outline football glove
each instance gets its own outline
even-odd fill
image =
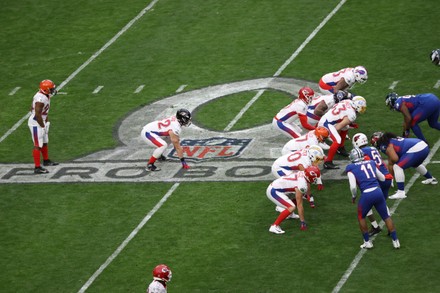
[[[410,133],[409,129],[407,129],[402,133],[402,137],[407,138],[408,138]]]
[[[352,195],[352,203],[355,204],[356,202],[356,196],[353,197]]]
[[[184,158],[179,159],[181,160],[183,170],[184,169],[189,169],[190,168],[188,164],[186,162]]]
[[[307,230],[307,225],[305,221],[301,221],[301,223],[300,230],[304,231]]]
[[[318,184],[317,189],[319,190],[317,191],[322,191],[324,189],[324,185],[322,184]]]

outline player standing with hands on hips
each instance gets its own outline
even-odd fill
[[[45,174],[50,172],[42,166],[41,168],[40,153],[43,155],[43,166],[53,166],[58,165],[58,163],[51,161],[48,154],[48,144],[49,140],[48,136],[50,124],[48,117],[48,115],[50,108],[50,98],[57,94],[56,85],[50,80],[42,80],[40,83],[38,92],[34,95],[31,109],[31,114],[28,120],[28,126],[31,133],[34,146],[33,151],[33,156],[35,168],[34,171],[35,174]]]
[[[191,123],[191,113],[186,109],[181,109],[177,110],[176,115],[160,120],[149,123],[143,127],[141,134],[142,138],[147,144],[156,148],[149,160],[146,170],[149,171],[160,171],[160,168],[154,165],[157,160],[167,160],[163,154],[169,144],[163,139],[169,139],[173,145],[182,164],[182,169],[189,169],[189,166],[186,162],[183,155],[183,149],[180,143],[180,135],[182,126],[188,127]]]

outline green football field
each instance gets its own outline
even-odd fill
[[[392,90],[404,95],[430,92],[440,96],[440,68],[430,63],[429,53],[440,46],[438,31],[440,24],[437,1],[273,0],[212,1],[177,0],[87,1],[22,0],[8,3],[0,11],[0,260],[0,292],[144,292],[152,278],[151,271],[158,263],[167,263],[174,273],[167,292],[438,292],[440,264],[439,186],[420,184],[422,179],[411,170],[406,171],[407,199],[388,200],[401,244],[401,250],[394,250],[385,231],[374,237],[374,249],[365,252],[359,248],[362,240],[348,185],[342,170],[323,170],[324,190],[319,192],[313,186],[317,208],[304,207],[309,230],[300,232],[298,220],[287,220],[281,224],[287,234],[277,235],[267,232],[277,215],[266,195],[274,155],[289,139],[269,129],[273,116],[290,101],[297,86],[316,85],[322,74],[363,64],[368,70],[369,81],[352,89],[367,100],[367,112],[358,118],[359,131],[369,135],[378,130],[401,133],[402,115],[386,108],[385,95]],[[190,143],[196,138],[205,143],[199,153],[198,145],[188,145],[190,170],[183,172],[177,160],[161,163],[162,171],[148,174],[143,170],[152,151],[138,136],[142,127],[164,111],[173,111],[182,105],[193,108],[193,126],[183,130],[182,137]],[[47,175],[33,175],[32,143],[27,124],[27,114],[39,82],[49,78],[58,85],[60,93],[52,99],[50,115],[51,125],[49,152],[52,159],[61,163]],[[420,125],[432,149],[426,166],[435,177],[440,178],[440,133],[424,122]],[[236,152],[221,142],[225,137],[232,139]],[[338,155],[335,160],[342,165],[348,162]]]

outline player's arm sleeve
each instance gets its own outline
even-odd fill
[[[301,124],[303,127],[309,130],[313,130],[316,128],[314,127],[307,122],[307,116],[302,114],[298,114]]]
[[[314,114],[321,117],[324,115],[328,108],[328,105],[323,101],[321,101],[316,107],[314,111]]]
[[[381,180],[382,182],[385,181],[385,177],[383,173],[378,169],[376,167],[376,175],[380,182]]]
[[[352,197],[353,198],[357,196],[357,186],[356,179],[353,173],[352,172],[348,172],[347,174],[349,181],[350,190]]]
[[[403,128],[404,126],[404,131],[409,130],[411,128],[411,124],[412,118],[410,113],[408,109],[404,103],[402,103],[400,110],[404,117]]]

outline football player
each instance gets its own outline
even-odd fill
[[[341,90],[344,91],[351,89],[356,82],[362,84],[366,82],[368,78],[368,74],[366,68],[362,66],[357,66],[353,68],[345,68],[335,72],[328,73],[323,76],[322,77],[319,82],[320,91],[324,94],[336,93]]]
[[[438,97],[431,93],[414,95],[400,96],[395,92],[387,94],[386,98],[386,104],[391,109],[402,113],[404,119],[402,137],[408,137],[411,129],[418,138],[426,142],[427,142],[419,126],[420,122],[427,120],[430,127],[435,129],[440,130],[440,124],[438,120],[440,112],[440,101]]]
[[[388,197],[388,193],[393,181],[393,176],[389,172],[385,164],[382,159],[379,151],[373,146],[368,146],[369,142],[367,136],[362,133],[356,133],[352,138],[352,143],[353,147],[361,149],[364,154],[366,160],[371,160],[375,162],[376,166],[383,175],[384,175],[385,179],[384,181],[379,181],[379,185],[386,200]],[[381,229],[377,223],[373,214],[372,209],[366,214],[372,224],[372,228],[369,232],[370,236],[373,236],[381,231]],[[376,140],[377,135],[373,134],[372,138],[372,142]]]
[[[155,164],[156,160],[167,160],[163,154],[169,144],[164,140],[166,139],[171,141],[182,164],[182,169],[189,169],[189,165],[187,164],[183,155],[183,149],[180,144],[180,135],[182,126],[188,127],[191,123],[191,113],[186,109],[179,109],[176,113],[176,115],[157,121],[149,123],[142,128],[141,135],[142,139],[149,145],[156,148],[149,160],[146,170],[149,171],[157,171],[161,170]]]
[[[440,49],[435,49],[434,51],[433,49],[430,55],[430,58],[432,63],[438,66],[440,66]]]
[[[411,167],[415,168],[417,172],[426,178],[421,184],[436,184],[438,183],[437,179],[433,177],[424,165],[422,164],[428,155],[430,150],[427,144],[422,140],[414,138],[406,138],[398,137],[394,134],[390,132],[382,133],[377,134],[379,137],[375,143],[375,147],[377,147],[388,156],[388,170],[393,174],[396,181],[398,190],[395,194],[388,197],[391,199],[399,199],[406,198],[404,187],[404,183],[405,179],[404,170]]]
[[[351,100],[344,100],[334,105],[319,121],[318,125],[326,127],[330,132],[330,136],[333,141],[324,164],[324,169],[339,169],[339,167],[333,163],[333,159],[339,148],[341,155],[342,154],[341,150],[344,146],[349,127],[357,128],[357,124],[354,123],[358,113],[365,113],[367,107],[366,100],[360,96],[356,96]]]
[[[320,147],[316,145],[309,146],[311,147],[288,153],[280,157],[273,163],[272,168],[272,173],[276,179],[282,176],[288,175],[298,170],[303,171],[310,166],[314,166],[319,167],[319,164],[324,160],[325,156],[323,151]],[[313,195],[311,193],[310,185],[305,198],[309,201],[311,207],[315,209],[315,204]],[[317,178],[318,190],[323,190],[324,186],[321,177]]]
[[[36,174],[44,174],[49,172],[45,167],[41,167],[40,152],[43,157],[43,166],[53,166],[58,165],[58,163],[51,161],[48,154],[49,131],[50,123],[48,116],[50,108],[50,99],[57,93],[55,84],[50,80],[42,80],[39,85],[39,91],[34,95],[31,110],[31,114],[28,120],[28,126],[30,130],[34,146],[33,151],[33,158],[35,167],[33,172]]]
[[[311,101],[314,95],[314,91],[308,87],[302,87],[299,91],[298,98],[288,105],[279,111],[273,119],[272,124],[274,128],[279,130],[285,135],[291,138],[295,138],[299,137],[302,133],[302,129],[298,125],[294,124],[299,120],[302,127],[309,130],[313,130],[315,127],[307,123],[307,108]]]
[[[320,176],[320,171],[318,167],[314,166],[309,166],[303,171],[298,171],[286,176],[283,176],[273,181],[268,187],[266,193],[267,197],[276,205],[284,209],[278,216],[274,223],[269,227],[269,232],[277,234],[282,234],[286,232],[280,228],[280,224],[297,208],[300,221],[301,222],[300,227],[301,230],[307,230],[307,225],[304,218],[303,197],[307,192],[309,184],[314,183]],[[293,200],[288,196],[293,195]]]
[[[166,293],[167,291],[167,282],[171,281],[172,276],[172,272],[168,266],[164,264],[161,264],[156,266],[153,270],[153,280],[149,285],[146,292],[149,293]]]
[[[400,243],[397,237],[396,231],[387,206],[384,195],[379,187],[378,179],[381,181],[385,180],[384,175],[377,169],[374,161],[369,160],[365,161],[363,152],[360,148],[355,148],[349,153],[349,158],[352,163],[348,165],[345,170],[348,176],[350,189],[352,197],[352,202],[355,203],[357,195],[357,184],[361,192],[361,194],[357,208],[358,219],[364,242],[360,247],[365,249],[369,249],[373,248],[373,244],[369,239],[369,234],[367,224],[365,218],[367,214],[372,208],[374,206],[386,225],[392,240],[393,247],[397,249],[400,248]]]
[[[285,155],[291,152],[309,147],[313,145],[317,145],[320,143],[324,143],[325,139],[329,138],[329,133],[328,129],[322,126],[318,126],[315,130],[312,130],[301,136],[297,138],[292,139],[284,145],[282,151],[282,155]]]

